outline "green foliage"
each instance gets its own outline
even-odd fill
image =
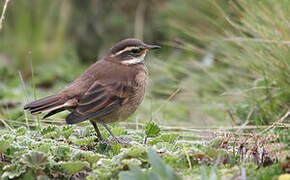
[[[27,128],[25,127],[20,127],[16,130],[15,134],[18,136],[25,135],[27,131]]]
[[[9,178],[11,179],[19,177],[20,175],[26,172],[26,168],[24,166],[12,164],[10,165],[6,165],[3,169],[4,172],[1,177],[4,178]]]
[[[275,165],[272,165],[274,166],[259,169],[256,171],[251,171],[249,172],[249,176],[250,178],[254,178],[254,177],[258,179],[259,180],[270,180],[274,178],[278,178],[279,175],[283,174],[283,172],[281,168],[281,164],[279,163]]]
[[[178,141],[179,135],[180,134],[162,134],[161,136],[157,137],[155,137],[151,142],[150,140],[149,144],[152,145],[162,142],[166,142],[172,144],[176,143],[177,139]]]
[[[0,34],[0,99],[0,113],[9,123],[14,124],[17,118],[24,123],[24,114],[21,107],[23,102],[30,101],[34,91],[36,97],[40,97],[57,92],[69,82],[76,78],[97,57],[101,57],[114,42],[123,38],[136,36],[143,39],[147,42],[162,44],[163,48],[150,58],[148,64],[152,81],[141,109],[138,113],[138,117],[145,120],[151,118],[164,124],[175,124],[179,122],[201,126],[214,125],[229,125],[232,121],[227,112],[231,112],[237,125],[247,121],[253,125],[270,124],[284,115],[288,109],[289,101],[289,45],[288,41],[289,37],[288,18],[289,12],[287,0],[275,1],[270,0],[260,1],[232,1],[222,0],[217,2],[209,0],[201,1],[184,0],[183,2],[167,0],[161,2],[149,1],[140,1],[133,3],[127,0],[86,2],[80,3],[76,1],[66,2],[60,2],[53,0],[34,0],[30,1],[20,0],[10,3],[5,20],[4,27]],[[14,73],[20,70],[25,83],[23,89],[19,77]],[[168,101],[166,100],[173,93],[176,88],[181,90]],[[58,134],[53,133],[44,136],[49,139]],[[29,124],[33,123],[35,119],[28,115]],[[154,117],[150,117],[154,110],[158,110]],[[59,121],[51,120],[47,123],[58,123]],[[62,114],[54,116],[58,118],[65,116]]]
[[[120,180],[135,180],[139,179],[142,180],[146,180],[150,179],[150,178],[149,174],[147,174],[141,171],[141,169],[135,166],[131,166],[130,168],[130,172],[121,172],[119,176]]]
[[[63,128],[61,132],[61,134],[66,138],[64,139],[68,139],[71,134],[73,133],[74,127],[75,126],[63,126]]]
[[[23,158],[22,156],[21,160],[25,166],[26,166],[33,169],[44,169],[46,165],[48,160],[45,154],[41,152],[36,152],[32,151],[27,154],[23,155]]]
[[[2,153],[6,152],[6,151],[9,147],[10,144],[8,140],[6,140],[3,138],[1,138],[0,141],[0,153]]]
[[[96,138],[97,137],[87,137],[85,138],[78,138],[73,141],[74,143],[80,146],[87,146],[93,142]]]
[[[125,133],[125,129],[121,127],[113,127],[111,131],[112,131],[114,135],[118,136],[126,134]]]
[[[59,162],[60,166],[65,169],[65,171],[69,172],[70,174],[74,174],[80,171],[85,167],[88,167],[89,165],[89,163],[88,162],[76,161],[69,161],[67,162]]]
[[[154,121],[150,121],[146,123],[146,126],[145,133],[147,137],[155,137],[159,135],[160,133],[160,128]]]
[[[128,149],[124,149],[124,151],[123,152],[126,157],[130,158],[134,158],[142,156],[146,153],[146,149],[143,146],[139,145],[135,145],[135,146]]]
[[[167,16],[169,25],[177,36],[181,38],[180,45],[183,49],[193,51],[197,58],[187,62],[186,59],[193,59],[191,56],[185,57],[182,63],[188,65],[187,69],[183,64],[186,79],[182,79],[182,87],[196,98],[201,99],[202,104],[204,99],[207,104],[214,102],[216,108],[221,105],[219,109],[225,113],[227,108],[231,110],[233,114],[237,124],[244,122],[248,119],[250,124],[258,125],[263,124],[269,124],[279,119],[287,112],[288,108],[290,95],[289,86],[290,82],[289,65],[289,29],[287,25],[289,22],[289,8],[284,8],[290,3],[286,0],[278,1],[267,0],[263,1],[253,1],[249,0],[241,1],[192,1],[188,0],[183,3],[173,1],[168,4],[168,9],[164,12]],[[207,111],[211,116],[218,117],[216,111],[213,112]],[[205,65],[205,60],[210,60],[211,65]],[[195,11],[188,7],[198,7]],[[189,98],[186,102],[195,103]],[[212,108],[208,104],[206,108]],[[219,97],[222,93],[223,97]]]
[[[130,140],[127,145],[121,145],[113,143],[106,139],[107,143],[94,141],[96,135],[89,126],[83,127],[81,131],[76,129],[69,133],[70,135],[68,139],[63,136],[61,132],[63,130],[71,131],[71,126],[66,127],[60,126],[51,126],[49,127],[44,127],[39,131],[22,128],[12,131],[0,130],[1,138],[0,143],[1,147],[0,176],[4,178],[54,178],[66,179],[83,174],[84,178],[93,179],[131,178],[132,179],[140,178],[147,179],[176,179],[183,177],[191,179],[206,173],[204,177],[208,178],[213,176],[221,179],[226,176],[232,176],[240,172],[236,167],[241,165],[242,161],[239,161],[238,146],[231,143],[227,144],[226,148],[220,147],[226,140],[217,138],[207,143],[199,144],[192,142],[184,142],[179,140],[179,134],[168,131],[165,133],[159,132],[159,136],[153,137],[149,140],[147,145],[143,144],[142,139],[146,136],[145,129],[139,133],[135,131],[131,131],[120,133],[122,137],[126,137]],[[250,163],[244,164],[247,173],[256,175],[260,177],[269,176],[276,176],[283,173],[279,164],[273,163],[273,170],[271,165],[265,171],[263,166],[256,172],[257,165]],[[274,150],[270,153],[279,153],[272,157],[283,157],[290,150],[283,152]],[[47,138],[42,137],[53,132],[59,133],[58,136]],[[275,146],[270,141],[267,146]],[[116,126],[115,129],[123,129],[123,127]],[[105,129],[102,128],[100,133],[104,133]],[[236,148],[235,154],[231,151]],[[200,166],[204,166],[204,171]],[[251,154],[248,158],[252,159]],[[249,144],[247,148],[252,147]],[[213,164],[216,164],[213,169]]]
[[[141,169],[136,166],[132,165],[130,167],[130,171],[128,172],[121,172],[119,175],[120,180],[140,180],[138,179],[145,180],[155,179],[158,180],[166,180],[164,179],[171,180],[176,180],[180,179],[176,174],[172,168],[167,165],[165,165],[157,154],[153,150],[149,150],[148,154],[148,158],[151,166],[152,168],[151,172],[147,173],[146,172],[142,172]]]
[[[90,165],[94,164],[95,163],[100,159],[105,157],[105,156],[101,154],[95,153],[89,151],[87,152],[82,152],[81,155],[84,156],[85,160],[90,163]]]
[[[154,151],[150,150],[148,154],[148,156],[150,163],[152,167],[152,172],[156,174],[159,178],[157,179],[162,179],[175,180],[179,179],[179,178],[174,171],[170,166],[164,164],[158,155]]]

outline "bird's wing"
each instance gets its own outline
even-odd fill
[[[114,81],[116,82],[109,83],[105,85],[99,82],[95,82],[88,90],[79,100],[76,107],[66,118],[66,122],[69,124],[73,124],[85,121],[86,120],[99,117],[107,114],[113,111],[119,107],[128,100],[129,95],[132,91],[132,87],[127,84],[120,81]]]

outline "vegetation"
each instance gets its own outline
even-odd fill
[[[195,1],[189,0],[137,1],[133,3],[129,0],[84,1],[22,0],[10,0],[0,34],[0,120],[2,125],[0,130],[1,178],[32,178],[45,179],[49,178],[126,179],[236,179],[274,179],[278,177],[290,178],[284,173],[289,173],[289,142],[290,90],[290,8],[288,0],[243,0]],[[147,62],[151,80],[146,97],[138,111],[124,124],[112,126],[114,133],[128,141],[128,146],[115,144],[104,129],[100,129],[109,143],[97,141],[93,129],[86,123],[76,126],[64,126],[65,113],[59,114],[47,120],[31,116],[23,111],[23,104],[34,99],[55,93],[75,78],[98,58],[103,56],[108,48],[115,42],[126,37],[137,37],[149,43],[161,44],[163,50],[150,55]],[[6,1],[0,1],[1,10]]]
[[[273,133],[270,133],[266,136],[257,135],[248,137],[248,135],[240,133],[222,132],[215,131],[216,135],[198,136],[202,131],[198,133],[193,133],[195,129],[185,129],[190,133],[190,137],[182,136],[176,132],[170,131],[165,133],[166,127],[158,127],[156,123],[148,122],[144,130],[129,129],[118,126],[112,127],[113,133],[123,140],[129,143],[129,145],[117,144],[102,127],[101,132],[107,140],[99,142],[93,128],[86,123],[82,124],[85,127],[67,126],[50,126],[44,127],[39,131],[32,131],[25,127],[21,127],[17,129],[9,131],[8,129],[1,131],[0,150],[2,160],[0,165],[2,170],[0,171],[2,179],[14,178],[25,179],[59,179],[136,179],[182,179],[219,179],[239,177],[243,179],[247,178],[268,179],[271,177],[277,177],[284,172],[280,163],[289,153],[289,149],[284,145],[285,141],[289,142],[289,134],[284,131],[284,135],[288,140],[284,140]],[[162,129],[164,133],[159,132],[160,128]],[[208,142],[207,138],[213,139]]]

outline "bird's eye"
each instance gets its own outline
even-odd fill
[[[132,49],[131,52],[134,53],[138,53],[142,50],[138,49]]]

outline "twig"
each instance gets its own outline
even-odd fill
[[[266,132],[273,128],[274,130],[277,126],[277,124],[281,123],[290,115],[290,111],[288,111],[283,115],[285,116],[283,116],[276,122],[275,122],[270,126],[266,129],[259,134],[261,134]]]
[[[160,125],[160,127],[164,130],[172,130],[189,131],[203,131],[208,130],[213,131],[217,130],[224,131],[240,129],[263,129],[268,128],[270,127],[266,125],[256,126],[250,125],[246,126],[242,126],[226,127],[200,127],[196,126],[192,127],[178,127],[168,126]],[[132,122],[121,122],[118,124],[123,125],[129,125],[136,126],[136,123]],[[277,127],[285,128],[289,128],[290,126],[289,124],[282,124],[278,123]],[[145,125],[145,123],[140,123],[139,121],[138,126],[144,127]]]
[[[0,118],[0,121],[11,131],[13,131],[13,129],[6,123],[4,119]]]
[[[229,110],[231,109],[227,109],[226,111],[230,118],[232,122],[232,126],[236,126],[235,120],[231,111]]]
[[[5,14],[8,4],[10,0],[6,0],[3,8],[2,14],[0,20],[0,30],[1,30],[3,26],[2,26],[4,18],[5,18]]]
[[[165,103],[164,103],[153,113],[152,118],[153,118],[161,111],[163,107],[165,107],[168,103],[180,90],[180,88],[177,89],[166,99]]]

